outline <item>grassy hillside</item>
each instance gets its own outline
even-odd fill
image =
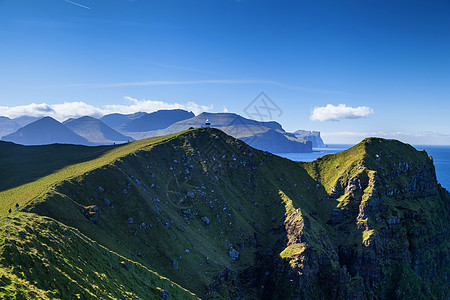
[[[38,146],[24,146],[15,144],[8,142],[0,141],[0,191],[10,189],[36,180],[40,178],[53,173],[70,165],[76,164],[81,162],[93,160],[106,152],[115,148],[113,147],[104,146],[102,147],[90,147],[73,145],[61,144]]]
[[[0,178],[1,185],[5,190],[0,192],[0,215],[6,214],[8,209],[12,207],[17,203],[22,206],[35,197],[39,196],[55,184],[106,165],[143,147],[150,147],[155,144],[173,137],[174,135],[158,137],[126,144],[117,146],[107,146],[91,147],[71,145],[60,145],[60,144],[41,146],[23,146],[5,142],[0,142],[0,148],[2,152],[2,156],[0,156],[0,163],[1,169]],[[8,189],[7,188],[17,186],[20,182],[28,182],[17,187]]]
[[[133,142],[119,147],[91,148],[93,159],[56,168],[54,172],[32,182],[0,192],[2,212],[19,200],[22,210],[33,214],[18,213],[32,222],[51,223],[66,229],[76,228],[85,241],[137,263],[147,270],[152,270],[204,298],[210,299],[243,298],[247,299],[338,298],[362,299],[371,295],[382,298],[412,291],[417,295],[441,297],[449,291],[442,275],[449,261],[448,246],[448,220],[431,217],[439,208],[448,216],[448,195],[437,186],[432,162],[427,155],[399,142],[370,138],[344,152],[324,157],[310,163],[297,163],[254,149],[216,129],[198,128],[174,135]],[[33,286],[38,287],[46,282],[41,276]],[[112,287],[119,294],[129,290]],[[92,276],[97,270],[85,269]],[[420,247],[421,243],[430,244],[428,248]],[[87,284],[83,289],[93,291]],[[22,290],[32,290],[31,285]],[[10,216],[3,222],[11,222]]]
[[[121,256],[103,247],[82,234],[78,230],[63,225],[51,219],[27,213],[15,213],[10,216],[0,218],[0,298],[5,299],[146,299],[160,298],[166,293],[175,299],[198,299],[193,294],[136,262]]]
[[[281,165],[271,159],[269,154],[257,151],[217,130],[199,130],[190,131],[159,144],[141,148],[102,167],[58,183],[40,197],[34,199],[27,209],[59,220],[82,231],[100,243],[128,257],[133,257],[183,285],[189,284],[190,289],[203,296],[207,294],[206,288],[221,273],[229,267],[235,272],[239,273],[255,265],[255,253],[262,250],[258,240],[263,238],[265,245],[275,245],[283,236],[276,232],[284,220],[285,209],[278,193],[289,185],[311,197],[316,193],[282,181],[291,172],[284,167],[299,169],[293,162],[276,157],[272,158],[281,161]],[[81,210],[95,205],[99,206],[100,214],[97,224],[88,221]],[[233,261],[228,255],[233,248],[240,252],[239,261]],[[311,180],[305,171],[294,176],[291,180]],[[226,298],[229,289],[225,285],[220,293]],[[205,216],[211,221],[208,225],[201,218]],[[133,223],[128,223],[128,218],[133,218]],[[109,200],[109,205],[105,204],[104,198]],[[174,269],[174,260],[179,268]]]

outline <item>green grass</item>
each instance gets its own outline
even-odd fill
[[[10,189],[36,180],[40,178],[53,173],[69,165],[92,160],[109,151],[115,148],[111,146],[94,147],[60,144],[37,146],[24,146],[15,144],[8,142],[0,141],[0,191]]]
[[[127,260],[144,274],[160,275],[188,289],[203,298],[227,299],[243,293],[248,298],[262,298],[266,271],[278,272],[272,297],[289,298],[304,290],[311,290],[310,296],[322,296],[320,278],[340,278],[342,264],[338,252],[344,248],[357,254],[378,257],[372,245],[376,243],[384,258],[401,259],[392,255],[409,239],[412,243],[431,242],[423,234],[427,229],[442,235],[438,228],[446,222],[431,220],[445,196],[423,197],[404,194],[405,200],[398,195],[382,198],[387,211],[382,215],[359,216],[360,210],[372,205],[373,193],[387,191],[385,184],[391,182],[400,187],[406,185],[414,172],[408,171],[393,179],[381,174],[392,172],[392,166],[402,162],[403,156],[412,168],[429,164],[427,155],[399,142],[370,138],[344,152],[327,156],[310,163],[297,163],[254,149],[218,130],[199,128],[170,136],[143,140],[107,149],[91,148],[93,160],[70,161],[67,166],[51,167],[36,180],[0,193],[2,214],[17,201],[24,211],[32,212],[29,223],[53,223],[80,234],[79,247],[87,247],[85,265],[70,263],[64,271],[71,279],[79,268],[88,270],[93,278],[103,278],[102,261],[87,255],[95,249],[114,258],[116,263]],[[2,271],[16,277],[4,277],[5,287],[13,295],[24,292],[50,296],[53,290],[61,293],[62,286],[50,287],[41,275],[37,277],[45,281],[39,285],[26,283],[36,276],[11,272],[11,264]],[[403,223],[396,230],[401,238],[388,243],[377,241],[390,232],[385,221],[390,218],[408,218],[412,211],[426,217],[422,222]],[[83,295],[95,295],[94,291],[105,290],[96,279],[92,285],[81,280]],[[86,218],[86,208],[98,206],[100,214],[96,225]],[[289,270],[295,270],[302,288],[292,287],[287,277]],[[120,296],[129,291],[128,286],[115,285],[114,280],[109,288]],[[348,182],[359,177],[363,190],[347,189]],[[77,290],[64,274],[59,280],[70,286],[67,293]],[[233,261],[229,256],[230,249],[239,250],[239,258]],[[431,250],[421,255],[433,258],[441,250]],[[340,213],[342,220],[335,225],[328,221]],[[331,293],[337,293],[331,280],[325,284]],[[225,281],[221,276],[228,268],[232,277]],[[375,263],[388,267],[393,262],[387,259]],[[163,285],[156,281],[151,285],[155,293]],[[46,243],[57,254],[59,245]],[[25,248],[14,242],[12,249]],[[210,220],[209,225],[202,221],[204,215]],[[70,252],[70,257],[60,256],[70,261],[75,254]],[[121,272],[117,280],[130,273]],[[20,222],[19,227],[34,227]],[[357,279],[348,286],[362,283]],[[92,258],[95,269],[88,266]],[[12,222],[15,212],[5,223]],[[410,238],[416,234],[423,235],[419,238]],[[435,249],[445,249],[440,243]],[[172,268],[175,260],[179,269]],[[132,216],[134,223],[127,222]],[[4,235],[13,235],[13,230]]]
[[[34,181],[0,192],[0,215],[5,215],[8,209],[14,207],[16,202],[22,207],[29,201],[41,195],[54,185],[63,181],[83,174],[93,170],[112,163],[120,158],[125,156],[142,148],[152,147],[153,145],[172,138],[177,135],[152,138],[133,142],[118,146],[107,146],[91,147],[67,145],[33,146],[29,148],[24,146],[13,145],[5,143],[13,149],[8,150],[2,149],[8,154],[2,157],[2,173],[1,180],[8,182],[3,186],[11,186],[8,174],[9,170],[14,170],[14,174],[24,174],[23,178],[33,178]]]
[[[298,168],[294,162],[273,157],[277,161],[272,161],[267,154],[254,150],[219,131],[193,130],[155,144],[155,139],[131,143],[111,151],[87,164],[83,163],[70,166],[42,179],[35,187],[27,185],[11,191],[20,195],[20,188],[27,189],[30,194],[36,194],[34,188],[38,188],[39,197],[27,197],[21,203],[27,210],[56,219],[79,230],[107,248],[132,258],[202,295],[206,286],[219,273],[231,263],[235,272],[239,273],[254,265],[254,254],[259,250],[252,241],[256,232],[261,236],[264,244],[273,245],[285,237],[272,231],[278,224],[270,221],[272,217],[281,222],[285,211],[282,207],[266,210],[275,202],[282,203],[277,194],[280,188],[286,190],[287,186],[293,189],[294,181],[312,180],[307,173]],[[205,187],[207,197],[199,196],[177,204],[177,195],[184,197],[180,192],[180,185],[188,189]],[[100,222],[95,226],[82,215],[81,208],[97,204],[101,209]],[[200,149],[212,139],[220,136],[218,143],[209,156],[215,156],[216,162],[207,156],[186,155],[189,151]],[[232,155],[258,167],[251,183],[263,189],[250,189],[248,168],[230,169],[240,163],[232,159]],[[170,171],[169,166],[175,166],[174,159],[195,165],[186,183],[182,175],[173,176],[173,172],[183,172],[187,167],[178,165],[175,171]],[[240,251],[239,261],[233,262],[227,254],[234,247]],[[192,218],[182,218],[181,209],[192,209]],[[137,230],[142,221],[153,226],[151,230]],[[316,192],[298,187],[309,198],[313,199]],[[215,173],[209,165],[222,163],[224,167]],[[101,197],[108,197],[115,208],[105,206]],[[211,223],[208,227],[200,220],[201,216],[209,216]],[[172,270],[172,260],[178,260],[180,270]],[[227,298],[227,286],[216,292]],[[286,176],[296,170],[301,172],[290,179]],[[136,220],[136,224],[128,224],[127,220],[131,216]],[[164,227],[165,220],[173,223],[170,229]],[[158,176],[155,180],[149,176],[149,171]],[[282,183],[278,180],[282,175],[288,182]],[[152,184],[158,185],[160,189],[151,189]],[[155,204],[154,198],[160,199],[160,204]],[[137,184],[133,177],[146,185]],[[150,196],[144,192],[144,188],[151,192]],[[99,185],[104,189],[104,193],[99,192]],[[128,190],[127,197],[123,193],[124,188]],[[274,172],[273,176],[267,176],[268,172]],[[223,213],[223,207],[227,207],[227,213]],[[212,200],[215,208],[209,207]],[[171,183],[178,181],[174,188]],[[184,253],[186,249],[190,250],[189,254]],[[140,257],[135,256],[137,252],[141,253]],[[260,204],[254,204],[256,198]],[[222,160],[221,155],[228,155]],[[211,194],[212,189],[217,196]],[[258,224],[257,228],[250,224]],[[244,187],[249,191],[243,192]]]
[[[130,299],[160,299],[161,290],[168,291],[173,299],[198,299],[193,294],[138,263],[117,254],[99,245],[82,234],[77,230],[63,225],[48,218],[26,213],[15,213],[11,216],[0,218],[0,230],[1,234],[0,247],[0,299],[122,299],[126,296]],[[129,265],[129,272],[121,266],[122,261]]]

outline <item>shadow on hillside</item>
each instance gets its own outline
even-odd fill
[[[25,146],[7,142],[0,141],[0,191],[11,189],[36,180],[52,173],[67,166],[87,161],[97,158],[106,152],[118,146],[100,146],[92,147],[77,145],[61,144],[57,144],[37,146]]]

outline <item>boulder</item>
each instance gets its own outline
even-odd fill
[[[123,268],[127,271],[129,271],[129,267],[126,262],[122,261],[120,264],[122,268]]]
[[[168,299],[169,299],[170,295],[167,291],[163,290],[161,290],[161,295],[160,293],[161,298],[165,300]]]
[[[96,205],[92,205],[90,206],[84,208],[86,209],[83,209],[84,216],[90,221],[94,223],[97,223],[99,215],[98,206]]]
[[[103,201],[105,205],[110,206],[111,205],[111,201],[107,198],[105,197],[104,199],[103,197]]]
[[[239,252],[237,250],[233,249],[232,248],[229,252],[229,257],[233,260],[237,260],[239,256]]]
[[[177,270],[179,268],[178,261],[177,260],[173,260],[172,265],[173,269]]]

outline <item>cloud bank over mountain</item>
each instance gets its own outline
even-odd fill
[[[315,107],[310,117],[311,121],[338,121],[342,119],[354,119],[365,118],[369,116],[369,115],[373,113],[373,109],[369,107],[365,106],[351,107],[345,105],[347,104],[340,104],[336,106],[328,103],[325,107]]]
[[[106,105],[102,107],[98,107],[82,102],[65,102],[61,104],[33,103],[28,105],[18,106],[0,106],[0,110],[3,116],[14,118],[26,115],[38,117],[50,116],[60,121],[63,121],[70,118],[77,118],[83,116],[101,117],[101,116],[113,113],[130,114],[138,112],[153,112],[165,109],[181,109],[191,111],[197,115],[204,112],[213,110],[213,105],[208,106],[202,105],[192,101],[184,104],[144,99],[140,100],[130,97],[125,97],[127,104]]]

